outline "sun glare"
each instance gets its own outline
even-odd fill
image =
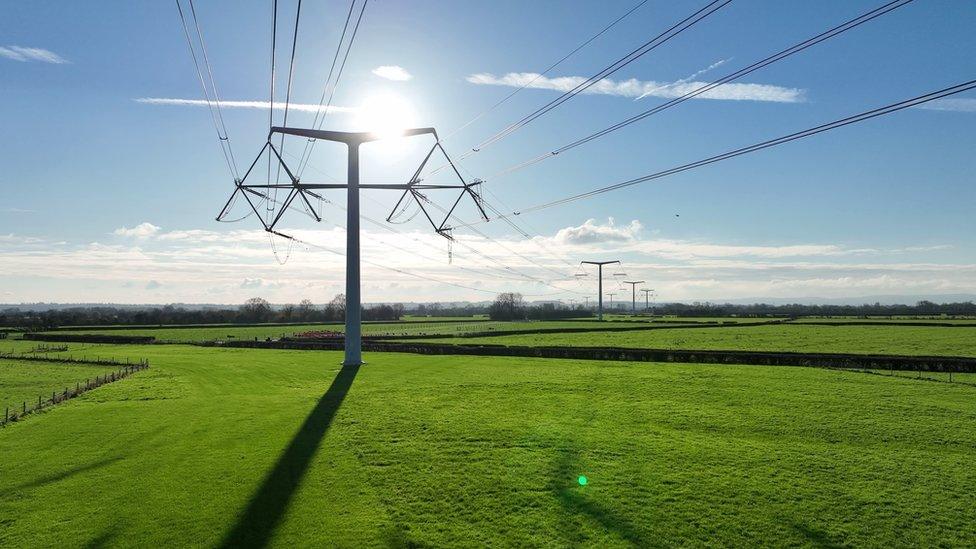
[[[417,122],[412,105],[402,97],[393,93],[383,93],[370,96],[361,104],[356,122],[359,130],[371,132],[384,139],[400,136],[404,130],[412,127]]]

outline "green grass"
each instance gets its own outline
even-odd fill
[[[13,411],[20,411],[25,401],[29,409],[35,407],[39,396],[45,399],[50,399],[52,391],[60,393],[67,388],[74,389],[78,383],[84,385],[85,380],[114,371],[111,367],[66,363],[55,363],[9,359],[0,359],[0,415],[8,407]]]
[[[465,344],[481,343],[507,345],[552,346],[609,346],[613,347],[710,350],[740,350],[915,355],[954,356],[976,356],[976,327],[853,326],[768,325],[742,328],[699,328],[626,332],[551,334],[532,334],[492,337],[465,338],[460,340],[431,338],[430,341]]]
[[[344,324],[309,324],[305,325],[276,325],[237,327],[232,326],[189,328],[163,327],[101,330],[97,329],[53,332],[59,334],[97,334],[127,336],[152,336],[161,341],[188,342],[235,339],[255,339],[277,338],[303,332],[324,330],[344,332]],[[584,328],[598,330],[632,326],[646,326],[647,322],[615,322],[611,323],[591,321],[536,321],[514,322],[494,321],[472,322],[428,322],[413,320],[399,323],[363,323],[362,328],[364,335],[446,335],[509,330],[530,330],[560,328]]]
[[[976,447],[976,389],[967,386],[808,368],[627,363],[502,358],[370,354],[358,373],[347,370],[336,383],[349,391],[328,390],[338,372],[340,353],[202,348],[182,346],[120,347],[111,350],[119,356],[149,356],[153,368],[91,392],[0,431],[0,546],[204,546],[268,538],[272,546],[612,546],[646,545],[971,546],[976,544],[976,476],[971,473]],[[581,473],[590,480],[584,488],[576,480]]]
[[[965,317],[955,317],[957,318],[924,316],[912,317],[896,316],[894,317],[870,317],[866,318],[858,317],[804,317],[791,321],[797,323],[821,323],[825,322],[832,323],[864,322],[879,323],[909,323],[920,322],[925,323],[950,324],[976,325],[976,319]]]

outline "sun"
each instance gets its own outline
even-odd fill
[[[356,124],[358,130],[371,132],[381,139],[390,138],[401,136],[403,131],[414,126],[416,122],[415,112],[411,104],[401,96],[391,92],[373,94],[366,98],[358,109]]]

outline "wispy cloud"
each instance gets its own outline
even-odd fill
[[[22,214],[37,213],[37,210],[32,209],[28,209],[13,207],[9,207],[7,208],[3,208],[1,211],[5,213],[13,213]]]
[[[944,98],[930,101],[917,106],[916,108],[927,110],[976,113],[976,98]]]
[[[666,85],[664,87],[679,85],[687,83],[692,81],[696,78],[710,71],[723,65],[732,59],[730,58],[726,58],[718,61],[704,68],[697,71],[689,76]],[[635,101],[651,95],[652,91],[644,92],[644,93],[635,99]]]
[[[190,106],[207,106],[207,101],[198,99],[168,98],[147,97],[133,99],[139,103],[157,105]],[[289,103],[289,110],[305,112],[349,113],[358,111],[353,107],[331,106],[326,109],[325,105],[298,103]],[[227,108],[260,109],[266,110],[270,108],[270,101],[220,100],[220,107]],[[285,106],[283,102],[276,102],[274,106],[275,110],[283,110]]]
[[[40,62],[54,64],[64,64],[69,62],[59,55],[49,50],[39,48],[15,46],[11,45],[9,46],[0,46],[0,57],[21,62]]]
[[[414,76],[402,67],[395,65],[389,65],[387,66],[379,66],[372,70],[372,73],[378,77],[394,81],[410,81]]]
[[[847,297],[878,294],[929,295],[971,292],[976,285],[976,257],[966,249],[946,254],[949,244],[934,242],[908,242],[897,248],[852,246],[841,243],[741,241],[661,238],[638,221],[618,222],[588,220],[530,240],[517,235],[454,234],[459,243],[448,263],[445,241],[425,227],[396,234],[366,228],[362,232],[364,295],[368,301],[491,299],[491,291],[518,291],[528,296],[553,295],[554,287],[593,295],[596,279],[573,277],[578,259],[607,257],[624,261],[623,271],[639,277],[652,277],[662,300],[688,300],[800,296]],[[297,244],[287,255],[287,244],[277,239],[278,254],[290,256],[285,268],[272,256],[270,235],[259,229],[217,230],[193,229],[163,230],[148,222],[116,231],[129,238],[114,237],[111,242],[62,242],[11,234],[0,234],[0,284],[14,301],[239,302],[256,294],[276,302],[295,302],[306,297],[322,303],[343,290],[344,262],[341,256],[345,233],[340,227],[288,231],[301,240],[317,244],[309,249]],[[443,282],[481,288],[489,293],[470,291]],[[554,298],[580,297],[564,293]]]
[[[707,82],[689,81],[662,82],[631,79],[619,81],[608,79],[603,79],[586,89],[583,93],[609,95],[636,98],[651,96],[663,98],[675,98],[704,86]],[[804,101],[804,90],[772,85],[748,83],[729,83],[717,87],[696,97],[704,99],[793,103]],[[478,85],[490,85],[544,89],[563,92],[572,90],[587,79],[581,76],[570,76],[551,78],[542,76],[536,73],[509,73],[502,76],[497,76],[490,73],[476,73],[468,76],[466,80],[470,83]]]

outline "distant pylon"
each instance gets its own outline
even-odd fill
[[[598,267],[598,320],[603,321],[603,303],[602,280],[603,266],[610,264],[619,264],[620,260],[614,260],[612,261],[581,261],[581,264],[590,264],[599,266]]]
[[[644,288],[640,291],[644,292],[645,296],[645,310],[649,310],[649,306],[648,299],[649,294],[654,291],[653,289],[645,288]]]
[[[632,314],[636,314],[636,285],[644,283],[646,281],[623,281],[624,284],[630,284],[632,287]]]

